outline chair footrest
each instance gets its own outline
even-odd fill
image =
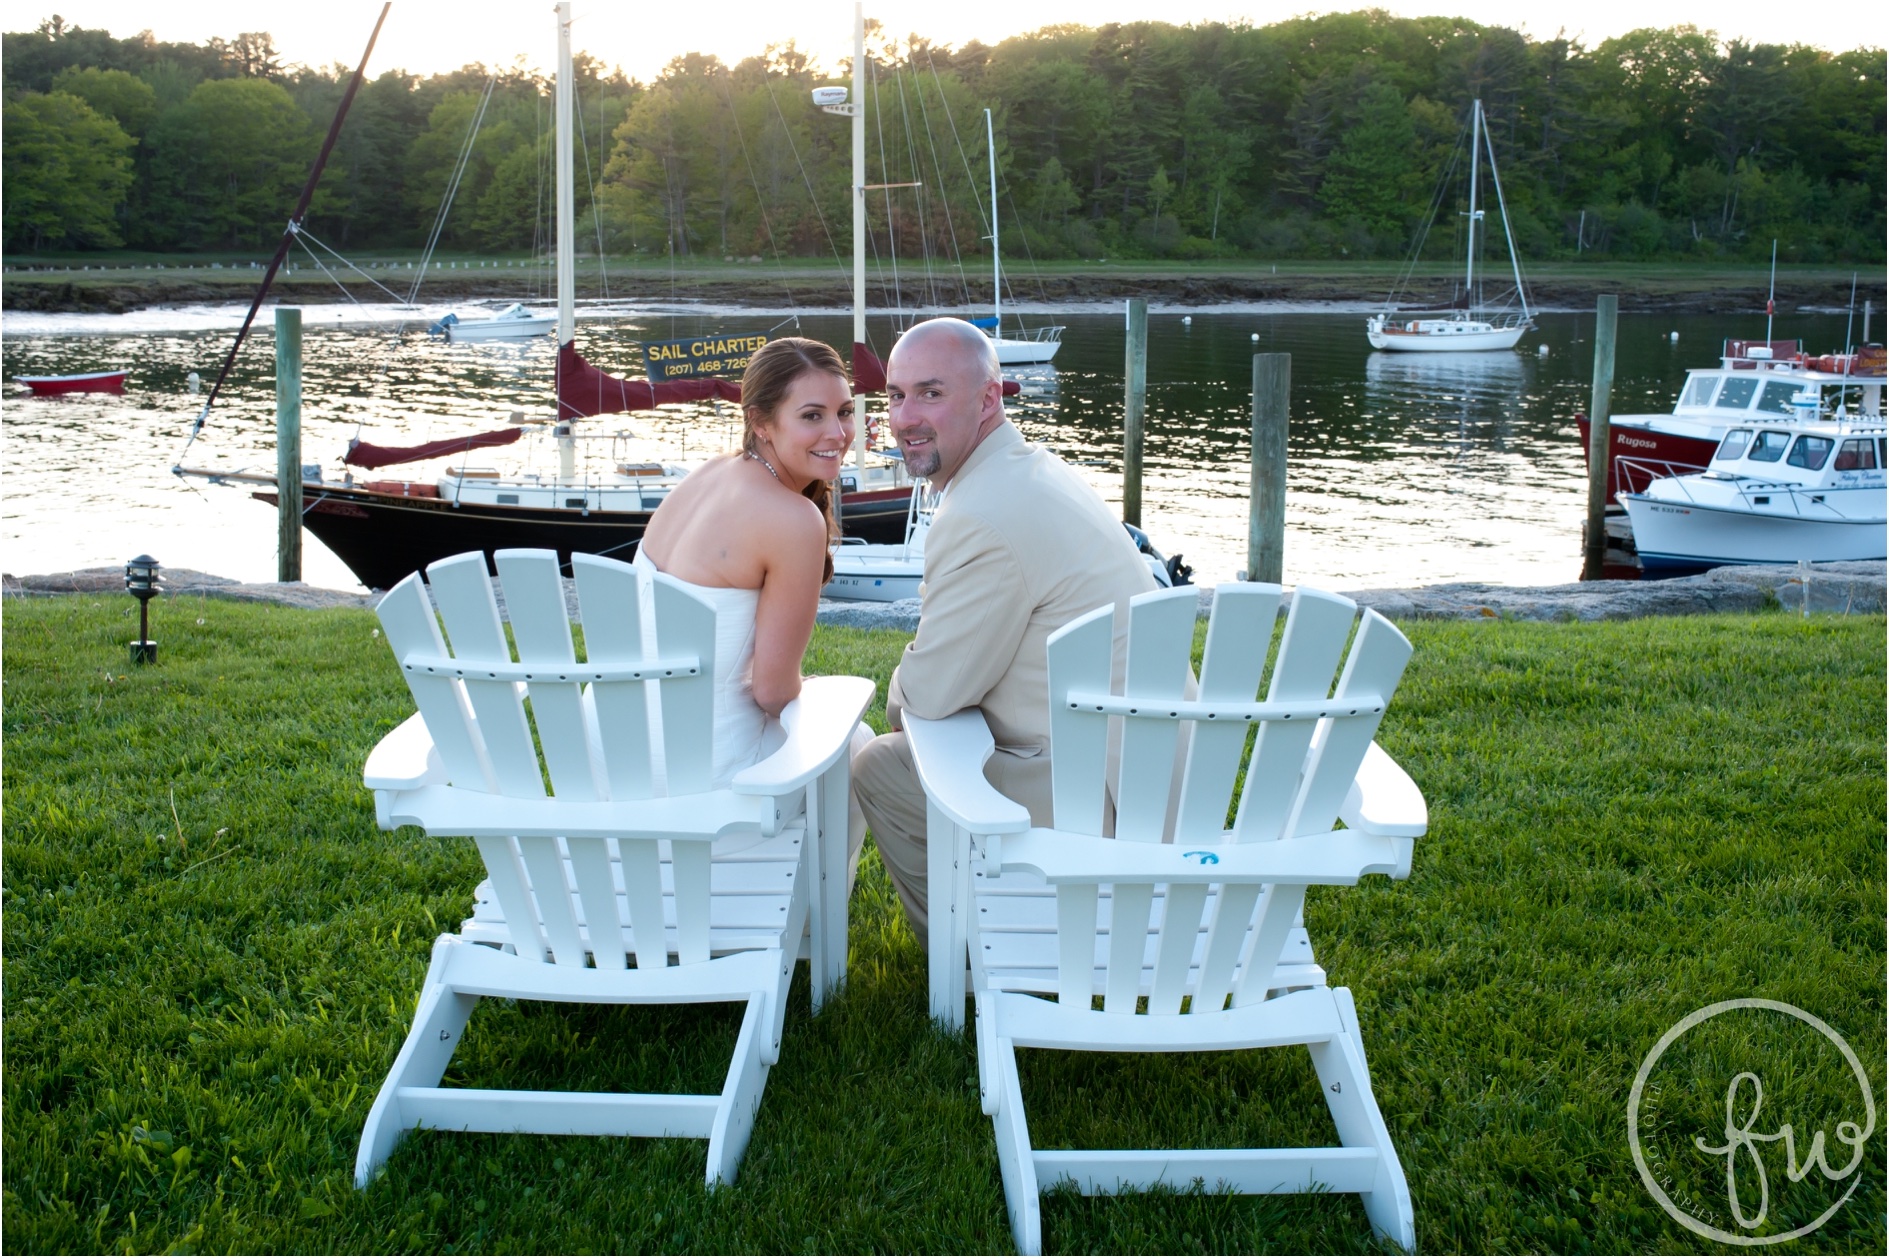
[[[402,1087],[394,1094],[405,1125],[451,1131],[651,1137],[705,1138],[710,1136],[720,1098],[711,1095],[611,1094],[474,1089]]]
[[[1317,1192],[1356,1193],[1371,1191],[1380,1156],[1376,1149],[1335,1147],[1320,1149],[1153,1150],[1142,1151],[1044,1150],[1033,1153],[1038,1182],[1046,1188],[1072,1179],[1084,1195],[1109,1195],[1123,1191],[1143,1191],[1159,1183],[1183,1191],[1199,1181],[1205,1191],[1250,1194]]]

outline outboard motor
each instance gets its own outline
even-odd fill
[[[449,313],[428,327],[428,334],[434,336],[446,336],[450,328],[459,322],[457,315],[453,313]]]
[[[1160,585],[1170,588],[1190,584],[1193,569],[1182,562],[1182,556],[1178,553],[1171,557],[1163,556],[1152,544],[1147,534],[1139,528],[1124,522],[1124,526],[1139,551],[1148,558],[1151,571]]]

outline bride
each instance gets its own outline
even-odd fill
[[[654,512],[633,562],[647,572],[663,572],[715,607],[717,628],[713,783],[718,788],[780,744],[779,713],[801,690],[800,665],[812,634],[821,588],[833,577],[831,550],[839,538],[831,487],[855,434],[852,389],[845,366],[831,346],[792,336],[770,342],[753,356],[741,383],[745,436],[740,451],[711,460],[690,473]],[[865,828],[855,803],[849,839],[849,871],[856,862]],[[854,752],[873,736],[863,723],[854,733]]]

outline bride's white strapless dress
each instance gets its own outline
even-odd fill
[[[752,669],[759,590],[704,586],[669,577],[714,607],[716,614],[715,670],[714,674],[712,790],[726,788],[736,774],[777,750],[785,740],[784,730],[752,698]],[[850,894],[867,825],[856,798],[849,798],[848,890]],[[652,773],[660,791],[666,791],[666,776],[661,758],[660,695],[654,695],[650,704]],[[646,642],[654,636],[654,582],[644,581],[641,611]],[[853,732],[849,754],[856,755],[873,737],[873,731],[862,721]],[[647,576],[660,573],[660,567],[639,548],[632,562]]]
[[[784,737],[778,725],[752,698],[752,669],[759,590],[705,586],[669,577],[716,610],[716,630],[714,679],[712,789],[726,788],[733,777],[779,747]],[[654,635],[653,581],[643,583],[643,622],[646,635]],[[657,565],[639,546],[632,563],[647,576],[661,572]],[[660,708],[652,704],[652,734],[658,727]]]

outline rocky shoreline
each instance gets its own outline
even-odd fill
[[[1216,305],[1274,303],[1374,306],[1384,298],[1381,279],[1312,274],[1273,274],[1245,266],[1222,273],[1170,274],[1140,271],[1128,263],[1118,270],[1032,276],[1020,282],[1017,297],[1028,304],[1110,303],[1137,296],[1161,305],[1210,308]],[[609,299],[628,304],[707,304],[764,309],[837,309],[851,306],[850,279],[838,272],[771,273],[758,264],[751,274],[721,272],[672,278],[632,272],[611,278]],[[130,281],[56,273],[13,272],[0,287],[0,302],[7,311],[121,313],[153,307],[248,300],[253,290],[245,283],[164,276]],[[1599,271],[1592,278],[1555,276],[1531,281],[1531,294],[1538,309],[1591,309],[1598,293],[1617,293],[1623,313],[1722,313],[1756,308],[1761,289],[1717,274],[1692,282],[1681,277],[1637,278]],[[530,299],[544,295],[524,271],[484,270],[428,278],[424,294],[429,302]],[[278,277],[273,292],[280,303],[319,305],[349,300],[331,282],[299,276]],[[1819,279],[1794,282],[1789,308],[1845,308],[1850,302],[1849,280]],[[927,301],[949,306],[986,301],[987,289],[956,276],[927,280]],[[1433,292],[1414,288],[1404,303],[1408,306],[1448,300],[1448,280],[1437,280]],[[898,297],[888,286],[868,281],[868,308],[890,309]],[[594,273],[579,276],[578,298],[593,301],[605,296]]]
[[[1698,576],[1658,581],[1603,581],[1540,587],[1511,587],[1477,583],[1453,583],[1413,589],[1370,589],[1340,592],[1394,620],[1434,620],[1588,622],[1648,617],[1804,609],[1806,598],[1814,613],[1879,614],[1885,612],[1889,565],[1876,561],[1719,568]],[[373,607],[379,596],[324,589],[300,583],[247,583],[180,568],[163,573],[164,597],[276,603],[300,608]],[[109,567],[20,577],[0,575],[0,595],[26,597],[79,593],[123,596],[123,569]],[[918,623],[918,599],[887,604],[822,600],[818,621],[835,626],[912,632]],[[1201,586],[1199,615],[1205,616],[1211,604],[1212,586]],[[567,596],[575,616],[575,595],[567,580]]]

